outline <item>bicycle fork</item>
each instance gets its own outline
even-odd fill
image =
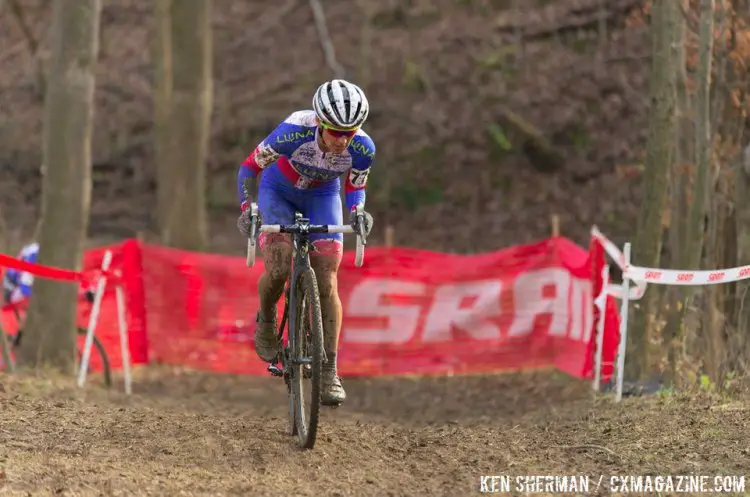
[[[280,377],[287,375],[285,368],[289,362],[288,351],[288,345],[280,348],[275,360],[269,363],[266,370],[273,376]],[[277,340],[280,345],[282,343],[283,333],[289,314],[290,295],[291,287],[291,281],[286,285],[285,294],[285,304],[281,323],[278,332]],[[311,364],[304,364],[303,371],[303,377],[309,379],[312,375]],[[285,356],[281,359],[282,367],[278,367],[279,359],[282,354]],[[323,350],[323,363],[327,362],[327,358]]]

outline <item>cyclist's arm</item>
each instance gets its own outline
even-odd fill
[[[347,177],[345,184],[345,191],[347,208],[351,211],[356,206],[360,204],[364,206],[366,198],[366,186],[368,177],[375,158],[375,146],[371,139],[367,138],[360,141],[361,146],[357,147],[358,152],[352,155],[352,166]]]
[[[270,135],[258,145],[255,149],[241,164],[239,168],[237,180],[238,194],[243,212],[246,207],[247,197],[244,189],[245,181],[250,179],[249,185],[252,185],[254,180],[265,168],[276,160],[281,154],[270,145]],[[252,186],[248,187],[252,193]]]
[[[247,200],[244,190],[244,183],[246,179],[254,180],[263,170],[282,156],[290,157],[292,153],[300,144],[299,136],[307,133],[307,129],[295,123],[295,114],[292,114],[264,139],[242,163],[239,168],[237,182],[239,198],[243,212],[246,207]]]
[[[12,303],[16,303],[25,300],[31,296],[34,278],[33,274],[26,272],[22,272],[19,276],[17,285],[10,293],[9,301]]]

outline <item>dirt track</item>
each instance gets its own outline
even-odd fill
[[[338,410],[325,410],[316,449],[305,453],[293,449],[292,439],[284,434],[286,397],[281,380],[273,378],[242,378],[158,370],[139,371],[134,387],[137,393],[129,399],[118,391],[107,393],[94,382],[81,393],[68,382],[0,377],[2,416],[0,420],[0,464],[4,469],[0,495],[395,495],[435,495],[460,496],[479,492],[479,475],[668,473],[739,474],[750,465],[750,444],[747,437],[748,404],[706,398],[628,399],[619,407],[605,399],[591,400],[587,386],[547,373],[459,378],[344,381],[350,401]]]

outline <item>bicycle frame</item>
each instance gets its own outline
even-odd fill
[[[279,232],[289,233],[292,235],[293,259],[292,271],[285,290],[285,299],[284,310],[278,332],[278,341],[282,342],[287,319],[289,320],[288,330],[296,329],[297,319],[296,313],[289,314],[289,309],[297,309],[297,282],[301,273],[310,266],[309,253],[311,249],[315,250],[309,239],[309,234],[328,232],[328,226],[310,225],[308,219],[302,217],[301,213],[295,213],[295,225],[285,225],[279,227]],[[285,372],[276,366],[277,362],[271,362],[266,370],[275,376],[282,376]],[[290,349],[294,350],[296,345],[294,335],[290,334],[286,337],[289,341],[288,346],[282,347],[283,351]],[[282,366],[286,369],[286,362],[289,358],[281,357]],[[305,364],[310,361],[300,361]],[[265,228],[261,225],[261,231]]]

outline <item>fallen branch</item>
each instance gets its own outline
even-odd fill
[[[747,407],[739,403],[734,403],[730,404],[715,405],[710,407],[711,410],[718,410],[727,412],[744,411],[750,410]]]
[[[39,88],[39,95],[42,99],[46,92],[46,82],[43,65],[41,59],[37,57],[39,42],[34,35],[29,25],[26,21],[23,9],[17,0],[8,0],[14,16],[25,38],[32,57],[36,59],[37,65],[37,77]]]
[[[561,168],[564,162],[564,157],[552,144],[537,127],[519,115],[507,108],[502,108],[500,118],[502,122],[509,131],[521,137],[521,147],[523,151],[534,166],[541,171],[549,172]]]
[[[36,54],[39,45],[26,20],[23,9],[18,1],[19,0],[8,0],[10,4],[13,14],[27,42],[29,49],[32,54]]]
[[[593,444],[584,444],[582,445],[561,445],[553,446],[553,448],[556,448],[568,450],[587,450],[585,449],[598,450],[604,452],[618,459],[622,459],[621,456],[605,446]]]
[[[499,31],[511,35],[520,29],[523,33],[524,40],[531,41],[542,38],[546,38],[554,34],[558,34],[586,29],[602,30],[602,23],[612,24],[616,20],[622,18],[641,5],[641,0],[612,0],[605,9],[600,5],[599,0],[584,0],[571,4],[553,4],[537,12],[526,10],[522,11],[518,10],[509,15],[502,15],[496,24]]]
[[[263,14],[252,23],[259,28],[256,30],[249,30],[245,36],[236,39],[229,45],[228,50],[233,50],[239,48],[250,39],[261,39],[269,29],[280,24],[281,20],[294,8],[298,0],[287,0],[282,6],[274,9],[267,9],[264,16]]]

